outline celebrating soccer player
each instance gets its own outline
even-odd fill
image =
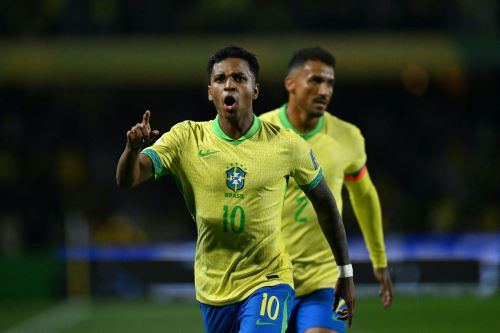
[[[381,287],[380,292],[384,307],[389,307],[392,302],[392,284],[388,270],[383,235],[381,211],[378,195],[366,169],[366,156],[363,137],[358,128],[326,112],[327,107],[333,94],[335,58],[330,53],[318,47],[298,50],[289,62],[288,73],[284,83],[289,95],[288,103],[273,111],[263,114],[261,118],[283,127],[291,129],[303,137],[311,146],[322,165],[325,179],[333,193],[341,211],[342,207],[341,189],[344,183],[347,187],[353,208],[368,248],[373,266],[373,272]],[[310,333],[331,332],[345,332],[345,324],[337,314],[332,313],[331,304],[334,294],[335,276],[330,272],[338,270],[327,241],[322,234],[314,211],[300,186],[291,180],[286,195],[283,214],[283,234],[286,246],[292,258],[296,297],[294,301],[288,332]],[[339,266],[339,273],[344,274],[345,268]]]
[[[354,287],[344,227],[334,199],[323,177],[322,171],[307,143],[293,132],[259,119],[253,114],[253,101],[259,94],[258,76],[259,66],[255,55],[241,48],[230,46],[216,52],[209,60],[207,69],[209,77],[208,98],[215,106],[217,114],[214,120],[203,122],[184,121],[174,126],[150,147],[143,149],[159,132],[151,130],[149,110],[145,112],[142,122],[135,125],[127,133],[127,142],[117,166],[117,182],[120,186],[133,187],[152,177],[157,178],[167,173],[171,174],[180,186],[189,211],[197,225],[197,241],[195,263],[195,285],[205,327],[208,332],[285,332],[294,296],[291,262],[283,241],[281,227],[281,215],[284,195],[290,178],[303,190],[314,206],[321,226],[334,254],[338,265],[346,269],[337,286],[335,308],[342,297],[348,306],[342,317],[352,319],[355,302]],[[324,274],[329,280],[337,278],[333,268]],[[300,241],[306,247],[314,245]]]

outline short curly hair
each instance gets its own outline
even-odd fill
[[[207,72],[209,79],[212,73],[214,64],[218,63],[228,58],[237,58],[245,60],[248,62],[249,68],[252,73],[257,83],[259,75],[259,64],[256,55],[240,47],[236,46],[230,45],[215,52],[213,56],[208,60],[207,68]]]

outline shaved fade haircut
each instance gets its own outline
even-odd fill
[[[293,55],[288,64],[288,73],[290,73],[294,70],[298,68],[303,66],[307,61],[312,60],[317,60],[322,62],[334,68],[336,64],[336,59],[331,53],[320,47],[316,46],[317,47],[312,47],[304,48],[297,50]]]

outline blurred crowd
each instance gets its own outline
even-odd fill
[[[337,0],[283,0],[275,1],[253,0],[174,0],[166,1],[158,0],[128,1],[110,0],[45,0],[32,2],[8,0],[0,0],[0,33],[10,36],[63,36],[88,35],[131,34],[221,33],[234,33],[327,32],[333,29],[340,31],[408,30],[431,31],[439,30],[458,31],[481,31],[485,32],[498,31],[498,22],[500,6],[496,0],[446,0],[442,1],[422,0],[393,0],[373,1],[353,0],[349,1]]]
[[[185,119],[208,120],[215,117],[214,107],[207,101],[204,90],[198,89],[178,91],[171,87],[150,89],[109,89],[105,91],[5,89],[0,94],[0,103],[3,109],[0,121],[0,172],[1,196],[0,213],[2,244],[11,249],[18,247],[62,243],[67,236],[64,231],[77,223],[88,224],[93,241],[123,243],[152,241],[193,239],[196,230],[185,208],[181,195],[169,177],[149,182],[134,190],[117,189],[115,182],[115,165],[124,146],[126,130],[140,120],[145,107],[152,110],[152,127],[164,132],[177,122]],[[369,82],[362,85],[338,85],[330,108],[331,112],[358,125],[365,135],[368,155],[368,166],[381,197],[386,231],[391,232],[446,232],[499,230],[500,220],[498,167],[500,160],[498,152],[499,117],[495,86],[488,87],[484,82],[470,82],[466,96],[451,96],[439,87],[431,87],[423,96],[413,96],[405,90],[402,83],[381,85]],[[286,96],[283,87],[262,87],[263,92],[255,107],[258,114],[278,106],[285,101]],[[350,211],[346,209],[346,222],[351,232],[358,232]]]

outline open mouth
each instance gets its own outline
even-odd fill
[[[230,110],[234,109],[234,108],[236,104],[236,99],[232,96],[226,96],[224,99],[224,107],[226,110]]]
[[[226,96],[224,99],[224,104],[230,106],[235,104],[236,102],[235,98],[232,96]]]

